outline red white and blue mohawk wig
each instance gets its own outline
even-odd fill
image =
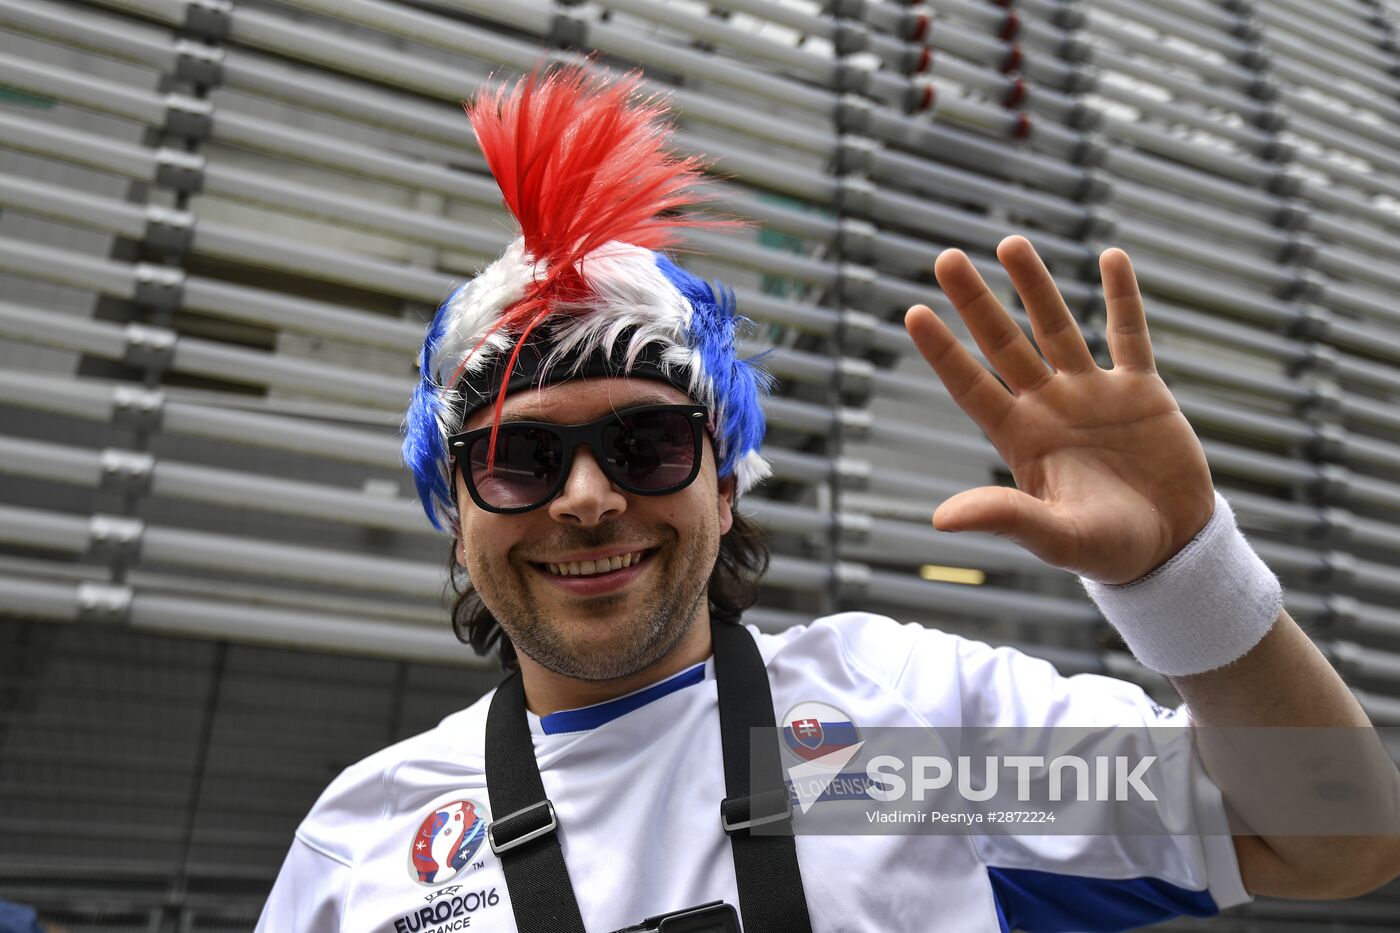
[[[435,528],[455,533],[458,519],[446,440],[478,409],[494,402],[493,427],[497,427],[507,392],[579,378],[628,376],[666,381],[709,409],[719,477],[736,477],[735,495],[740,497],[772,471],[758,452],[766,429],[760,398],[771,379],[751,362],[736,358],[734,298],[725,286],[705,282],[657,251],[674,243],[676,228],[716,223],[676,216],[675,210],[698,202],[699,161],[670,154],[665,107],[652,98],[637,100],[638,79],[600,80],[580,68],[564,68],[484,92],[467,110],[479,144],[521,233],[493,263],[446,298],[428,329],[421,354],[420,381],[405,417],[403,458],[414,474],[420,499]]]

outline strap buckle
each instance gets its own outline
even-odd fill
[[[497,855],[552,832],[558,828],[558,819],[551,801],[547,798],[492,821],[487,827],[486,834],[491,850]],[[538,816],[539,808],[544,808],[543,816],[547,822],[526,830],[517,835],[498,842],[497,827],[527,816]]]
[[[733,906],[723,901],[713,901],[705,904],[650,917],[636,925],[627,927],[614,933],[741,933],[737,914]]]
[[[743,797],[727,798],[721,802],[720,812],[722,829],[729,835],[741,830],[783,821],[790,821],[792,816],[792,803],[786,788],[776,788]]]

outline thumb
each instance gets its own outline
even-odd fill
[[[976,488],[959,493],[944,501],[935,511],[932,519],[934,527],[945,532],[977,531],[990,533],[1010,539],[1042,559],[1057,566],[1063,566],[1072,560],[1072,532],[1051,506],[1039,499],[1014,488],[994,486]]]

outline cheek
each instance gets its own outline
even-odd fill
[[[490,574],[482,572],[501,568],[506,564],[510,550],[517,544],[521,536],[520,530],[508,521],[486,521],[469,519],[462,522],[459,552],[464,554],[464,565],[474,578],[487,579]]]
[[[720,511],[720,505],[712,495],[698,495],[686,497],[668,507],[666,518],[668,523],[678,529],[682,537],[693,536],[697,538],[723,535],[727,531],[729,522],[725,521],[726,515]]]

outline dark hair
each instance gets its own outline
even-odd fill
[[[762,528],[746,519],[735,508],[730,530],[721,537],[717,557],[708,585],[708,601],[712,621],[738,625],[743,612],[758,602],[759,583],[769,565],[769,550],[766,534]],[[486,656],[494,646],[498,649],[501,665],[507,671],[519,667],[514,646],[497,621],[481,600],[456,558],[456,541],[448,559],[449,583],[455,595],[451,611],[452,627],[458,640],[474,649],[478,655]]]

